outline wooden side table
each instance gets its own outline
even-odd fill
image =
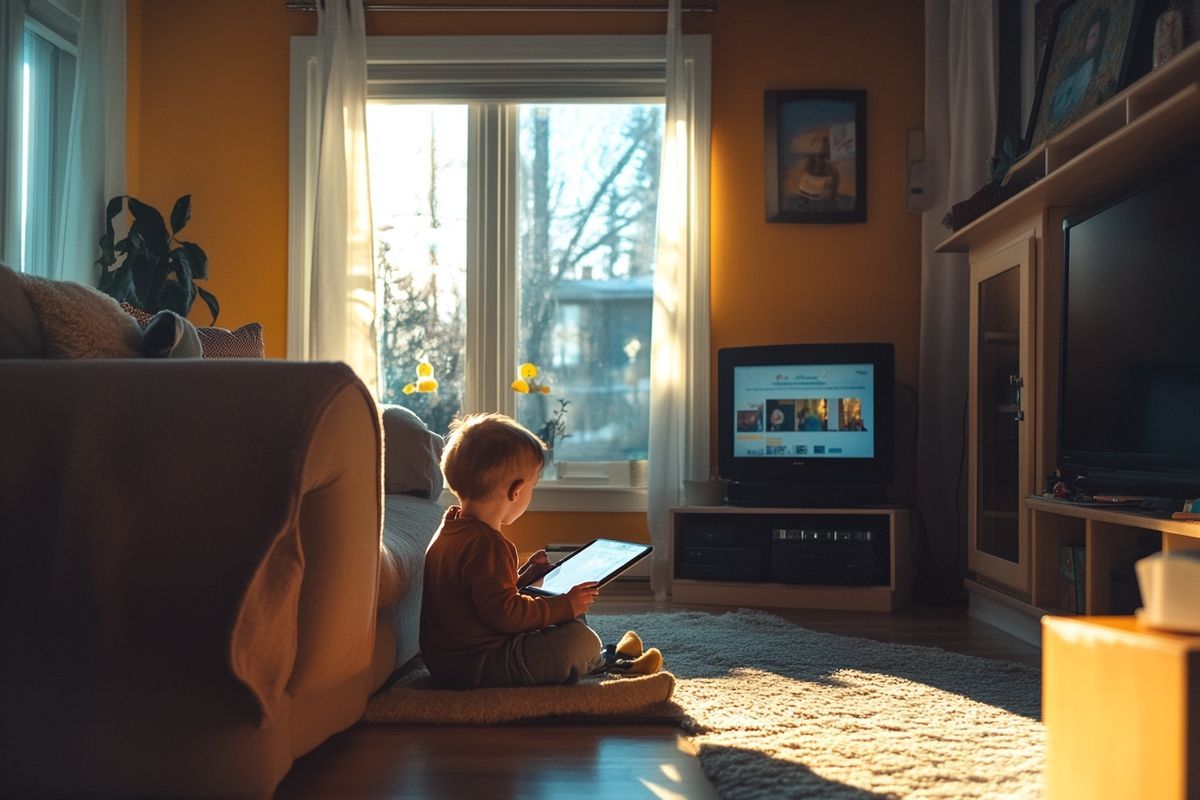
[[[1158,800],[1200,798],[1200,637],[1166,633],[1142,626],[1133,616],[1065,617],[1044,616],[1043,623],[1043,714],[1047,737],[1045,780],[1045,800],[1069,798],[1154,798]]]

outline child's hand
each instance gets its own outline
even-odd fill
[[[549,560],[546,551],[543,549],[537,551],[531,555],[524,565],[519,569],[519,573],[523,573],[531,567],[538,565],[549,565]]]
[[[519,567],[517,584],[519,588],[523,588],[539,580],[552,568],[545,550],[539,550],[532,555],[523,566]]]
[[[599,592],[598,582],[585,582],[573,587],[566,595],[571,605],[573,616],[577,618],[585,613],[595,600]]]

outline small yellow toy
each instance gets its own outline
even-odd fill
[[[520,365],[518,369],[518,378],[512,382],[511,387],[514,391],[521,393],[538,393],[547,394],[551,391],[548,385],[537,380],[539,373],[539,368],[531,362],[527,362]]]
[[[438,388],[438,382],[433,376],[433,365],[427,362],[420,362],[417,368],[417,381],[406,384],[402,390],[405,395],[416,393],[429,393],[436,392]]]

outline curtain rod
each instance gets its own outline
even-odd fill
[[[499,12],[533,12],[537,11],[574,12],[666,12],[668,7],[664,4],[611,3],[582,5],[550,4],[545,5],[529,4],[515,4],[498,2],[462,4],[449,4],[402,2],[389,3],[364,0],[363,7],[365,11],[410,11],[431,12],[454,11]],[[315,11],[318,0],[285,0],[286,10]],[[683,12],[715,12],[717,8],[715,2],[681,6]]]

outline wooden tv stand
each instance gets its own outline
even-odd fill
[[[1030,185],[950,235],[935,249],[943,253],[967,253],[953,268],[969,270],[967,488],[967,581],[971,614],[1037,645],[1041,640],[1040,615],[1061,609],[1057,596],[1058,544],[1086,547],[1086,613],[1103,614],[1115,611],[1108,583],[1115,564],[1128,573],[1127,562],[1136,556],[1139,531],[1160,536],[1163,549],[1191,544],[1200,526],[1149,518],[1118,509],[1071,507],[1038,497],[1058,463],[1057,432],[1063,293],[1063,219],[1079,209],[1099,206],[1127,192],[1181,158],[1200,151],[1200,42],[1194,42],[1163,66],[1146,75],[1034,149],[1009,170],[1008,180]]]
[[[780,508],[721,506],[690,506],[669,509],[670,533],[670,593],[675,603],[873,611],[890,611],[907,605],[910,597],[910,514],[907,509],[896,507],[846,508]],[[847,530],[859,528],[885,533],[888,541],[887,585],[844,585],[809,583],[787,583],[770,580],[769,566],[760,578],[744,580],[704,580],[680,576],[681,535],[698,527],[718,530],[724,538],[721,546],[742,541],[762,546],[773,528],[803,529],[806,525]]]

